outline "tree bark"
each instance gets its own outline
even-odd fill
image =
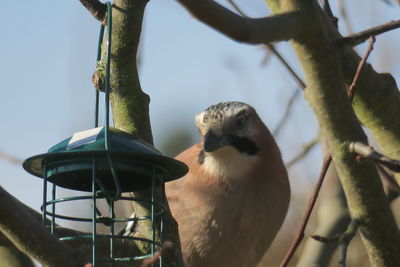
[[[46,266],[68,267],[69,266],[82,266],[87,262],[79,251],[61,242],[47,230],[43,228],[41,222],[31,213],[30,209],[25,208],[24,206],[1,187],[0,188],[0,201],[1,205],[0,214],[0,231],[2,234],[0,240],[6,238],[17,248],[24,253],[33,257]]]
[[[304,15],[302,23],[304,28],[303,32],[294,38],[291,42],[305,74],[307,87],[305,91],[305,96],[313,109],[316,115],[325,137],[344,189],[352,219],[359,223],[359,229],[370,259],[372,266],[400,266],[400,249],[398,245],[400,241],[400,236],[376,170],[375,166],[369,163],[358,164],[355,160],[355,155],[348,152],[348,144],[356,139],[367,144],[367,140],[354,113],[347,95],[342,65],[346,65],[340,59],[336,40],[337,36],[329,33],[333,27],[330,22],[315,1],[282,1],[270,0],[266,1],[272,9],[274,13],[289,12],[293,10],[300,10]],[[362,88],[356,91],[357,104],[360,98],[357,94]],[[352,76],[354,76],[355,67]]]
[[[113,4],[112,23],[113,28],[112,35],[111,58],[111,69],[110,84],[111,86],[110,97],[115,127],[128,133],[135,135],[153,145],[153,140],[149,116],[149,105],[150,99],[148,95],[142,91],[138,75],[137,60],[137,54],[141,31],[143,16],[147,1],[145,0],[115,0]],[[170,212],[168,206],[164,218],[164,240],[170,240],[174,245],[174,254],[169,254],[163,257],[165,266],[180,266],[183,264],[177,225]],[[148,220],[140,220],[139,225],[140,235],[150,237],[151,229],[151,222]],[[149,207],[141,204],[133,202],[132,204],[137,216],[145,216],[150,215]],[[150,199],[150,191],[133,192],[135,197],[146,199]],[[146,250],[147,248],[138,243],[139,248]],[[159,193],[164,194],[163,189],[159,188]]]

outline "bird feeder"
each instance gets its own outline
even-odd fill
[[[163,191],[164,182],[176,179],[184,175],[187,171],[187,165],[174,159],[164,156],[152,146],[127,133],[109,126],[109,98],[111,27],[111,4],[107,2],[107,26],[108,36],[105,87],[105,126],[98,127],[99,107],[99,91],[96,92],[95,128],[79,132],[66,139],[49,149],[47,153],[34,156],[25,160],[23,166],[26,171],[43,179],[43,204],[41,208],[43,213],[43,225],[50,228],[51,232],[55,234],[56,228],[55,219],[87,223],[91,224],[92,233],[62,237],[62,241],[72,241],[86,238],[92,246],[92,262],[94,266],[99,263],[109,263],[111,267],[116,262],[130,262],[144,259],[152,256],[162,243],[163,214],[165,210]],[[150,211],[150,215],[125,218],[117,217],[114,208],[115,201],[135,201],[148,206]],[[141,220],[150,220],[151,230],[151,236],[146,238],[119,234],[115,232],[115,223],[134,223]],[[57,205],[67,202],[78,207],[83,200],[92,202],[91,216],[84,217],[61,214]],[[117,242],[128,241],[143,242],[145,247],[150,248],[148,253],[140,255],[119,255],[115,248]],[[76,191],[85,192],[83,195],[57,198],[58,187],[64,188]],[[137,191],[149,190],[150,199],[139,199],[132,196],[126,196],[121,193]],[[101,238],[108,241],[108,257],[99,257],[100,253],[97,248]],[[98,200],[106,200],[108,207],[107,215],[98,210]],[[105,27],[101,25],[97,62],[101,56],[101,46]],[[100,234],[97,230],[99,223],[108,229],[108,234]]]

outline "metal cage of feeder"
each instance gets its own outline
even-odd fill
[[[111,267],[115,262],[130,262],[151,257],[157,249],[161,247],[163,226],[164,200],[162,190],[158,190],[165,182],[179,178],[187,172],[187,166],[177,160],[164,156],[153,147],[129,134],[109,126],[109,97],[111,32],[112,28],[111,15],[111,4],[107,2],[107,28],[108,38],[105,83],[105,126],[98,128],[99,102],[99,91],[96,92],[95,128],[77,133],[49,149],[48,153],[38,155],[28,158],[23,164],[24,169],[30,173],[43,179],[43,204],[41,208],[43,212],[43,224],[50,228],[51,232],[55,234],[56,228],[55,219],[91,223],[92,233],[59,238],[64,241],[72,241],[82,239],[88,239],[92,246],[92,262],[95,267],[97,263],[109,263]],[[140,203],[149,205],[151,213],[147,216],[120,218],[115,215],[114,205],[117,200],[126,201],[136,201]],[[114,227],[116,223],[133,223],[142,220],[151,220],[151,237],[147,238],[117,234]],[[73,216],[57,213],[56,206],[61,203],[77,203],[83,200],[92,201],[92,216],[84,217]],[[150,251],[141,255],[121,255],[115,248],[117,241],[133,240],[137,242],[143,242]],[[57,198],[57,186],[77,191],[88,192],[88,195]],[[133,197],[122,196],[121,193],[150,189],[150,199],[140,199]],[[109,246],[107,257],[101,257],[97,247],[99,239],[106,239]],[[97,200],[106,199],[108,207],[108,215],[101,214],[97,206]],[[101,60],[101,48],[104,32],[104,26],[101,26],[98,50],[97,61]],[[97,229],[99,223],[109,228],[109,234],[99,234]],[[52,184],[50,201],[48,197],[48,191],[49,183]],[[159,265],[163,265],[161,259]]]

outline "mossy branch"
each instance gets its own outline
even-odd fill
[[[111,48],[110,95],[110,99],[113,115],[115,127],[128,133],[133,134],[153,145],[153,140],[149,115],[149,105],[150,99],[148,95],[142,90],[139,79],[137,65],[137,55],[141,32],[144,11],[148,1],[144,0],[116,0],[113,2],[112,19],[113,24]],[[164,235],[164,239],[171,241],[174,245],[174,253],[168,255],[164,257],[164,264],[168,266],[182,266],[182,259],[177,225],[168,208],[165,215]],[[151,222],[148,220],[140,220],[138,227],[141,236],[151,237]],[[132,201],[133,208],[138,216],[149,216],[150,212],[149,207]],[[135,197],[143,199],[150,199],[150,191],[133,192]],[[141,246],[139,241],[137,245],[141,251],[149,248]],[[163,189],[159,188],[157,194],[164,194]],[[103,79],[100,74],[97,80],[101,83]],[[96,79],[98,72],[102,71],[97,70],[94,76]]]
[[[238,15],[222,6],[213,0],[204,0],[200,1],[196,0],[178,0],[182,5],[188,9],[191,14],[204,23],[223,34],[237,41],[245,43],[253,44],[268,43],[276,41],[289,40],[299,33],[302,28],[299,19],[301,15],[295,10],[283,14],[279,14],[267,17],[254,19]]]
[[[11,244],[23,252],[33,257],[45,266],[58,266],[62,267],[75,266],[82,266],[89,261],[85,261],[83,254],[78,250],[71,247],[61,242],[41,225],[41,223],[37,216],[28,208],[18,201],[0,186],[0,201],[1,205],[0,214],[0,241],[3,241],[2,245],[11,245]]]
[[[352,154],[348,152],[346,144],[353,141],[367,142],[366,138],[355,115],[347,95],[344,78],[337,49],[334,45],[336,36],[327,34],[330,28],[334,28],[315,1],[297,1],[281,1],[288,4],[281,6],[280,12],[289,12],[293,9],[298,10],[303,10],[303,24],[306,30],[303,34],[293,40],[292,44],[305,72],[307,88],[304,93],[316,115],[326,139],[348,201],[349,209],[352,218],[360,223],[360,231],[373,266],[396,266],[400,264],[400,249],[397,245],[400,241],[400,236],[388,203],[383,191],[376,168],[370,163],[358,164]]]

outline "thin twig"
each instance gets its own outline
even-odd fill
[[[356,220],[351,220],[350,224],[349,225],[344,233],[340,235],[339,241],[340,243],[340,253],[339,266],[342,267],[346,267],[347,250],[348,250],[350,242],[351,242],[356,234],[358,228],[358,224]]]
[[[400,187],[399,185],[392,174],[392,173],[385,169],[385,167],[378,165],[376,165],[378,170],[381,175],[382,179],[384,182],[386,186],[386,188],[385,192],[388,199],[391,202],[396,199],[400,196]]]
[[[340,244],[340,253],[339,266],[342,267],[346,267],[346,262],[348,247],[351,241],[354,237],[358,228],[358,224],[356,220],[351,220],[351,221],[346,230],[346,231],[333,237],[324,237],[317,235],[310,236],[315,240],[324,243],[328,243],[339,242]]]
[[[244,17],[248,17],[239,7],[233,0],[227,0],[227,1],[240,15]]]
[[[272,44],[264,44],[265,47],[274,54],[285,67],[289,72],[295,80],[301,89],[302,87],[303,91],[306,87],[305,83],[284,58],[275,48]],[[233,0],[226,0],[240,15],[246,18],[249,18],[238,6]]]
[[[17,165],[21,165],[23,161],[20,159],[14,156],[0,151],[0,158],[1,158],[9,162]]]
[[[98,0],[80,0],[80,1],[85,8],[99,21],[104,25],[106,25],[107,20],[106,18],[107,10],[107,6],[103,3]]]
[[[324,12],[330,17],[334,17],[334,16],[330,7],[329,1],[327,0],[321,0],[321,2]]]
[[[287,163],[286,162],[286,167],[289,168],[291,167],[306,156],[307,156],[313,147],[319,143],[320,136],[319,132],[318,135],[312,140],[304,145],[302,151],[299,153],[292,159]]]
[[[371,159],[372,160],[377,163],[382,165],[395,172],[400,172],[400,160],[398,160],[392,159],[376,151],[371,147],[367,145],[360,142],[351,142],[348,147],[349,147],[349,152],[358,154],[359,155],[363,158]]]
[[[353,100],[355,91],[356,84],[363,69],[369,56],[373,49],[373,46],[376,40],[374,36],[371,36],[369,42],[368,48],[364,56],[360,62],[358,66],[351,85],[350,86],[348,90],[349,92],[348,91],[350,102],[354,101]]]
[[[298,86],[304,90],[306,88],[306,84],[305,83],[300,77],[283,57],[275,48],[274,46],[270,44],[266,44],[266,47],[274,53],[282,64],[283,64],[295,80],[297,82]]]
[[[286,106],[286,109],[282,117],[276,127],[272,132],[273,136],[276,138],[279,134],[281,130],[285,124],[288,120],[290,116],[292,109],[294,103],[297,98],[300,94],[299,95],[300,91],[299,90],[295,90],[289,100]]]
[[[262,60],[261,61],[260,66],[266,66],[269,61],[270,57],[271,59],[272,51],[270,50],[266,50],[266,52]]]
[[[348,33],[351,34],[353,32],[352,27],[350,22],[349,17],[346,10],[344,1],[342,0],[338,0],[339,12],[343,20]]]
[[[287,253],[285,257],[279,267],[286,267],[300,244],[304,237],[304,232],[310,218],[311,214],[316,202],[325,177],[328,169],[332,160],[332,156],[328,155],[324,157],[324,158],[317,184],[315,188],[309,203],[298,232]]]
[[[400,27],[400,20],[395,20],[397,21],[392,21],[388,23],[371,28],[361,32],[349,35],[338,40],[340,44],[347,44],[353,46],[354,46],[363,42],[372,36],[375,36],[386,32]]]
[[[327,0],[321,0],[321,3],[324,11],[327,15],[332,21],[336,28],[338,28],[338,21],[337,17],[334,16],[330,7],[329,1]]]

